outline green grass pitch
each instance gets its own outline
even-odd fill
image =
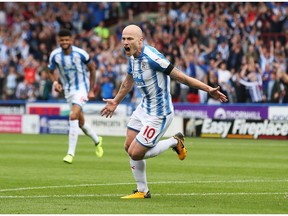
[[[180,161],[171,149],[155,158],[147,159],[147,176],[150,190],[152,195],[152,199],[123,200],[119,197],[129,194],[136,187],[130,169],[128,157],[123,149],[124,137],[104,137],[104,157],[99,159],[95,156],[93,143],[87,136],[79,136],[76,155],[72,164],[65,164],[62,160],[67,150],[68,135],[36,135],[0,134],[0,214],[162,214],[288,214],[288,141],[264,140],[217,139],[207,138],[186,138],[185,142],[188,152],[187,157],[184,161]]]

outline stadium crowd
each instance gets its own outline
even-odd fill
[[[104,98],[112,98],[116,93],[126,73],[127,65],[127,60],[122,51],[121,40],[121,33],[126,24],[134,23],[139,25],[143,29],[145,43],[152,45],[160,51],[177,67],[189,75],[213,86],[220,85],[221,89],[229,98],[229,103],[288,103],[288,97],[288,3],[264,2],[216,2],[177,2],[145,3],[137,2],[127,3],[114,2],[109,3],[77,2],[30,2],[26,3],[6,2],[0,2],[0,100],[18,99],[31,101],[40,100],[56,100],[64,97],[53,90],[47,74],[47,65],[50,52],[57,47],[56,36],[61,27],[69,29],[75,34],[74,44],[86,50],[97,65],[96,82],[95,86],[96,100],[100,101]],[[208,103],[213,104],[218,103],[203,92],[181,85],[172,79],[171,84],[171,91],[174,102]],[[134,88],[125,100],[134,102],[138,100],[139,92]],[[147,16],[139,16],[141,12],[158,12],[154,19]]]

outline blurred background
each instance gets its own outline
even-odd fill
[[[214,86],[220,85],[223,92],[229,97],[229,103],[287,103],[288,99],[287,89],[288,35],[288,3],[266,2],[231,2],[206,2],[202,3],[194,2],[163,2],[159,3],[151,2],[115,2],[111,3],[91,2],[86,3],[72,2],[29,2],[25,3],[9,2],[0,2],[0,99],[5,100],[55,100],[64,97],[51,90],[51,84],[47,78],[46,71],[49,54],[57,45],[55,37],[61,27],[69,28],[75,34],[74,43],[88,51],[97,66],[97,82],[95,86],[96,100],[101,101],[103,97],[111,98],[115,95],[126,73],[126,59],[121,50],[121,32],[124,26],[131,23],[140,25],[144,32],[145,38],[145,43],[154,46],[161,52],[177,67],[189,75]],[[211,103],[217,103],[204,93],[187,87],[173,81],[171,87],[174,102]],[[126,100],[134,102],[137,98],[137,93],[135,89]]]
[[[38,102],[55,102],[64,101],[63,94],[59,94],[52,90],[52,83],[48,80],[47,71],[47,65],[50,52],[57,47],[56,36],[61,27],[69,28],[74,33],[74,44],[88,51],[97,68],[95,90],[95,101],[101,102],[103,98],[113,98],[117,92],[126,74],[127,60],[121,49],[121,33],[126,24],[138,24],[143,30],[145,43],[155,47],[161,52],[177,67],[190,76],[198,79],[212,86],[219,86],[229,99],[228,104],[243,107],[232,117],[235,119],[252,105],[270,106],[275,105],[285,106],[288,101],[288,71],[287,67],[288,57],[288,3],[281,2],[147,2],[13,2],[0,2],[0,96],[2,107],[1,112],[11,114],[41,114],[60,113],[54,110],[38,111],[35,107],[27,109],[27,103]],[[183,114],[183,108],[179,108],[182,103],[187,105],[219,105],[218,101],[213,100],[205,92],[190,88],[171,80],[171,91],[177,114],[177,110]],[[129,112],[139,103],[139,93],[135,87],[123,101],[132,105]],[[229,112],[222,113],[218,110],[216,114],[205,114],[201,113],[203,118],[228,116]],[[266,119],[269,114],[267,110],[264,115],[256,113],[253,118],[247,112],[246,119]],[[282,107],[280,113],[288,113],[287,109]],[[23,112],[20,108],[25,102]],[[20,107],[15,108],[18,102]],[[194,114],[188,113],[188,117]],[[276,109],[275,114],[280,111]]]

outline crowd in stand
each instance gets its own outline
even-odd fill
[[[220,86],[222,91],[228,96],[230,103],[288,103],[288,97],[288,3],[251,2],[207,2],[201,3],[195,2],[139,3],[141,2],[125,3],[116,2],[112,3],[49,2],[41,3],[31,2],[27,3],[1,2],[0,7],[0,100],[19,99],[31,101],[40,100],[56,100],[64,97],[52,90],[47,74],[47,65],[50,52],[57,46],[56,35],[60,28],[69,28],[75,36],[74,44],[86,50],[97,65],[95,90],[96,96],[95,100],[99,101],[103,98],[113,98],[125,76],[127,67],[127,60],[122,51],[121,44],[121,32],[126,24],[136,23],[143,29],[145,43],[154,46],[168,58],[172,64],[180,69],[185,73],[207,83],[212,86]],[[171,91],[174,102],[208,103],[213,104],[217,103],[205,93],[182,85],[172,79],[171,84]],[[134,102],[139,99],[139,92],[134,88],[125,100]],[[151,12],[157,12],[157,16],[149,19],[145,16],[140,16],[142,11]]]

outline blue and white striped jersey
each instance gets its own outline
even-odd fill
[[[62,52],[62,48],[60,47],[52,51],[51,55],[50,55],[48,68],[53,71],[57,68],[58,70],[65,94],[72,94],[76,91],[83,91],[88,93],[90,84],[88,75],[86,70],[86,66],[90,61],[89,54],[84,50],[75,46],[71,46],[73,51],[68,55],[64,55],[64,52]]]
[[[173,67],[169,61],[159,52],[154,48],[150,46],[144,45],[141,53],[138,58],[131,56],[128,61],[128,74],[132,75],[134,79],[135,83],[137,87],[140,91],[143,97],[140,106],[145,110],[147,114],[154,116],[165,116],[169,114],[174,111],[170,91],[170,78],[168,75],[172,71]]]

